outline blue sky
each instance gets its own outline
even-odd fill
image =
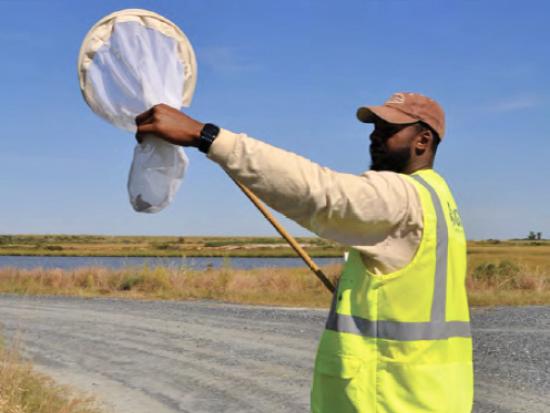
[[[447,136],[440,147],[435,167],[448,181],[457,199],[469,239],[524,237],[532,229],[550,237],[550,28],[547,22],[550,5],[543,1],[370,1],[85,1],[0,1],[2,57],[0,71],[2,127],[0,131],[0,185],[2,189],[0,212],[0,233],[142,234],[181,235],[254,235],[275,234],[267,222],[217,166],[195,150],[187,150],[191,162],[187,176],[173,204],[157,215],[135,214],[127,200],[126,181],[135,143],[132,136],[111,126],[93,114],[81,98],[75,64],[82,39],[93,24],[104,15],[123,8],[150,8],[177,23],[191,40],[197,56],[199,76],[193,102],[187,112],[197,119],[250,135],[302,155],[336,170],[359,173],[369,168],[368,127],[355,120],[355,109],[362,104],[380,104],[395,91],[416,91],[433,97],[441,103],[447,113]],[[295,235],[309,234],[281,216],[282,223]]]

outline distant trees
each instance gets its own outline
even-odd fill
[[[534,231],[530,231],[528,236],[527,239],[530,240],[541,240],[542,238],[542,234],[541,232],[537,232],[535,233]]]

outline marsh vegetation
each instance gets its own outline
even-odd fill
[[[100,267],[90,267],[71,269],[42,269],[0,268],[0,292],[35,295],[68,295],[88,297],[107,296],[147,299],[213,299],[241,303],[319,307],[327,307],[331,297],[314,275],[306,268],[269,268],[243,269],[233,268],[229,257],[222,267],[197,270],[187,267],[142,266],[111,269]],[[491,240],[487,241],[468,242],[468,274],[466,282],[471,306],[504,305],[550,304],[550,241],[504,241]],[[98,250],[104,251],[106,245],[117,246],[121,252],[128,245],[162,245],[178,242],[182,245],[200,245],[206,248],[242,247],[241,252],[252,245],[255,252],[268,245],[284,248],[283,240],[272,238],[190,238],[168,241],[169,237],[159,237],[138,241],[136,237],[117,237],[106,244],[105,237],[88,237],[84,243],[81,237],[53,236],[42,241],[68,245],[99,245]],[[342,265],[334,264],[324,267],[325,272],[334,283],[338,279]],[[300,241],[314,248],[333,247],[324,240],[304,238]],[[20,237],[9,245],[22,245],[36,241],[36,236]]]

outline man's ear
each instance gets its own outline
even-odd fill
[[[434,138],[432,132],[428,129],[424,129],[421,133],[416,136],[415,141],[415,150],[417,154],[418,155],[419,155],[427,151],[432,146],[432,142]]]

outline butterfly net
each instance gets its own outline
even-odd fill
[[[89,32],[83,42],[79,56],[78,69],[81,90],[85,100],[94,112],[115,126],[131,132],[136,130],[135,117],[156,104],[164,103],[177,109],[190,104],[196,81],[196,64],[194,52],[187,38],[176,25],[158,14],[144,10],[130,9],[114,13],[100,20]],[[136,145],[128,179],[128,191],[131,204],[137,212],[157,212],[169,205],[180,186],[188,164],[188,159],[183,149],[150,135],[145,137],[141,144]]]

